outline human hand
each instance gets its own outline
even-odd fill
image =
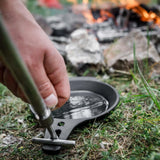
[[[8,0],[0,0],[0,10],[4,19],[4,21],[10,34],[22,57],[39,91],[47,106],[53,108],[57,103],[57,107],[61,106],[68,100],[70,93],[70,88],[66,68],[62,57],[54,47],[53,44],[35,21],[33,17],[25,7],[20,0],[16,0],[12,1]],[[0,64],[0,81],[5,85],[17,96],[21,98],[26,101],[25,95],[22,92],[19,86],[16,82],[12,76],[10,72],[2,62]]]

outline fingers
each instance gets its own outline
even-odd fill
[[[17,96],[17,88],[18,86],[11,74],[9,70],[4,66],[2,62],[0,62],[0,82],[4,84],[6,86],[7,86],[8,89],[12,91],[13,94]]]
[[[18,86],[16,82],[8,69],[5,68],[3,72],[3,79],[2,83],[6,86],[7,86],[8,89],[12,91],[13,94],[17,96],[17,90]]]
[[[26,59],[25,61],[33,79],[39,91],[47,106],[51,108],[54,108],[58,102],[58,107],[62,106],[68,99],[70,95],[70,88],[66,69],[63,58],[61,56],[54,47],[50,49],[44,54],[46,56],[43,56],[43,61],[39,56],[37,57],[32,56],[31,59]],[[0,66],[0,81],[5,85],[12,91],[12,93],[21,98],[26,102],[27,102],[27,100],[25,96],[14,79],[9,71],[5,66],[1,65]]]
[[[3,83],[3,75],[5,68],[5,67],[1,61],[0,62],[0,82]]]
[[[46,73],[44,68],[43,61],[36,61],[36,58],[35,61],[31,63],[29,63],[27,64],[31,74],[40,93],[45,102],[48,107],[54,109],[52,108],[56,108],[55,107],[58,102],[57,95],[55,90]]]
[[[64,61],[62,57],[54,47],[52,46],[47,49],[46,52],[41,52],[44,54],[33,54],[32,57],[30,56],[23,57],[27,66],[36,85],[40,93],[46,104],[49,108],[54,108],[57,104],[57,108],[63,105],[69,98],[70,94],[70,87],[66,69]],[[25,95],[23,93],[9,71],[6,67],[0,64],[0,81],[9,88],[12,92],[12,93],[21,98],[26,102],[27,102]]]
[[[69,82],[65,65],[64,61],[62,57],[54,47],[52,45],[47,51],[45,55],[44,61],[44,65],[46,70],[46,72],[52,84],[53,85],[58,97],[58,102],[57,107],[59,107],[63,105],[69,98],[70,94],[70,87]]]
[[[43,63],[40,68],[39,66],[38,72],[36,69],[37,67],[34,67],[34,68],[30,66],[31,74],[34,76],[32,76],[39,90],[41,95],[45,102],[48,107],[53,108],[55,107],[58,101],[56,95],[56,93],[53,87],[53,86],[50,81],[46,75],[45,71],[44,70]],[[28,102],[27,99],[17,83],[13,77],[8,69],[0,63],[0,82],[2,82],[15,96],[20,97],[23,101]],[[28,87],[30,87],[29,85]]]
[[[12,92],[15,96],[20,97],[23,101],[28,102],[24,94],[15,80],[8,69],[0,62],[0,82],[4,84],[11,92],[12,90]]]

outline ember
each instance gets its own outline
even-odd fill
[[[136,0],[111,0],[112,3],[114,3],[114,7],[108,7],[104,8],[103,4],[109,3],[101,0],[94,0],[90,7],[86,10],[82,11],[83,16],[86,18],[87,23],[91,24],[96,23],[100,23],[106,21],[111,18],[112,18],[115,23],[115,25],[118,25],[117,19],[119,18],[119,14],[117,14],[117,11],[124,16],[125,13],[127,19],[132,21],[133,17],[132,19],[133,16],[135,20],[136,18],[137,24],[138,26],[139,20],[143,22],[152,22],[154,26],[155,25],[160,26],[160,19],[159,15],[150,9],[145,6],[147,5],[141,4]],[[89,6],[89,2],[88,0],[83,0],[82,4]],[[70,2],[77,4],[77,0],[67,0]],[[129,22],[124,22],[127,23]]]
[[[135,42],[139,56],[137,61],[142,62],[145,58],[149,59],[150,64],[159,61],[160,45],[159,46],[160,39],[159,34],[160,30],[159,26],[160,22],[160,17],[157,15],[160,13],[158,8],[152,7],[145,4],[147,3],[139,3],[140,0],[121,0],[120,3],[115,0],[111,0],[106,2],[105,0],[92,0],[92,4],[90,0],[83,0],[81,5],[78,0],[67,0],[74,4],[67,10],[65,14],[48,17],[47,21],[52,29],[51,38],[58,49],[64,58],[66,63],[79,75],[83,75],[88,68],[90,70],[87,74],[96,72],[97,73],[109,68],[114,68],[118,69],[127,70],[133,67],[133,43]],[[115,60],[111,65],[111,60],[107,61],[109,53],[110,54],[115,57],[110,58]],[[112,42],[118,42],[112,49]],[[116,55],[112,54],[112,50],[116,54]],[[118,59],[116,59],[117,54],[118,55]],[[148,45],[150,46],[150,51],[148,46]],[[127,54],[124,57],[124,53]]]

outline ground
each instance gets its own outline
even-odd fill
[[[160,153],[160,111],[154,103],[143,85],[142,79],[137,75],[134,74],[130,77],[125,77],[111,78],[104,80],[106,76],[97,75],[97,78],[114,86],[118,91],[120,95],[120,100],[119,104],[113,112],[109,115],[107,115],[102,119],[95,120],[83,126],[76,128],[72,133],[69,139],[76,140],[76,145],[74,148],[64,149],[57,155],[47,155],[42,152],[40,145],[32,144],[31,138],[43,131],[38,125],[30,111],[28,105],[24,104],[21,100],[13,96],[5,87],[1,85],[0,90],[0,115],[1,119],[0,124],[0,137],[4,134],[15,136],[18,140],[14,144],[5,147],[1,145],[0,154],[1,159],[50,159],[83,159],[91,160],[102,159],[102,160],[111,159],[115,160],[122,159],[151,159],[155,155]],[[160,95],[160,88],[154,81],[150,81],[150,86],[152,86],[153,91],[157,97]]]

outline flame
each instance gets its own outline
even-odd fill
[[[147,22],[152,21],[160,27],[160,17],[155,13],[151,11],[149,12],[145,10],[145,9],[141,7],[139,2],[136,0],[120,0],[120,4],[126,8],[126,9],[131,10],[139,15],[142,21]],[[118,1],[116,0],[111,0],[115,2],[113,3],[118,3]]]
[[[88,0],[83,0],[83,4],[88,4]]]
[[[157,14],[156,16],[156,13],[152,12],[153,11],[148,12],[143,8],[140,6],[137,7],[132,9],[133,11],[140,15],[142,21],[143,21],[147,22],[148,20],[148,22],[151,21],[152,21],[160,27],[160,18]]]
[[[110,0],[110,1],[119,6],[128,9],[126,10],[131,10],[139,15],[142,21],[147,22],[152,21],[160,27],[160,18],[157,14],[152,11],[149,12],[140,6],[140,3],[136,0]],[[107,20],[109,18],[113,18],[114,20],[114,15],[108,11],[101,9],[100,13],[100,17],[97,19],[94,18],[92,13],[90,9],[83,11],[82,12],[83,16],[84,16],[89,24],[96,23],[100,23]],[[107,0],[93,0],[93,3],[97,5],[97,4],[101,4],[105,2]],[[85,6],[86,5],[89,3],[89,0],[82,0],[82,2]],[[67,1],[74,3],[72,4],[77,4],[77,1],[79,0],[69,0]]]
[[[90,9],[89,8],[86,12],[86,10],[82,12],[83,16],[86,18],[87,22],[87,23],[91,24],[96,23],[101,23],[112,17],[113,18],[114,18],[114,14],[113,16],[110,12],[103,9],[100,10],[100,17],[96,19],[94,17]],[[93,3],[96,4],[104,3],[104,0],[93,0]],[[83,4],[87,5],[89,2],[89,0],[83,0]]]
[[[100,17],[96,19],[94,18],[92,13],[91,10],[90,10],[83,12],[83,16],[87,19],[87,23],[91,24],[96,23],[101,23],[112,17],[113,19],[114,17],[110,12],[103,10],[100,11]]]
[[[123,6],[127,9],[130,9],[134,7],[139,6],[139,2],[135,0],[113,0],[111,1],[118,5]]]

